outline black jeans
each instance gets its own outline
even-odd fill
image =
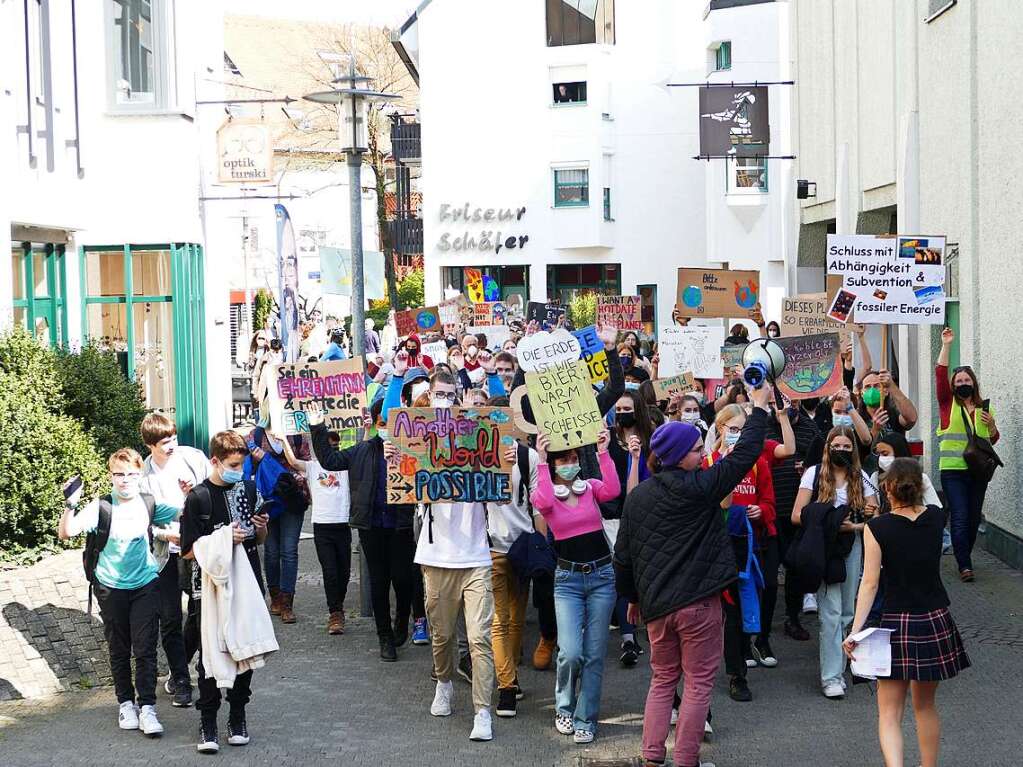
[[[747,673],[746,654],[749,639],[743,630],[742,614],[737,586],[734,582],[727,590],[728,599],[722,597],[722,605],[725,617],[724,638],[724,656],[726,673],[731,677],[738,677],[745,678]]]
[[[554,581],[553,574],[539,578],[534,578],[532,582],[533,594],[533,605],[537,611],[539,630],[542,637],[548,641],[557,641],[557,625],[554,601]]]
[[[400,530],[384,528],[369,528],[359,530],[360,547],[366,557],[370,578],[371,599],[378,636],[382,638],[393,636],[390,608],[390,590],[393,585],[396,599],[396,622],[407,624],[410,616],[413,593],[413,563],[415,544],[411,530]]]
[[[160,604],[160,632],[163,649],[167,657],[171,678],[177,683],[190,683],[190,678],[183,634],[182,592],[179,584],[178,569],[179,554],[171,553],[167,563],[159,574],[158,585]]]
[[[94,585],[94,592],[99,606],[110,657],[111,670],[118,703],[137,700],[138,705],[156,705],[157,643],[159,632],[159,597],[156,579],[138,589],[114,589],[98,584]],[[132,655],[135,659],[134,687],[132,677]]]
[[[313,523],[314,543],[318,560],[322,571],[324,588],[328,609],[331,613],[343,610],[351,573],[351,529],[348,523]]]
[[[764,588],[761,594],[760,602],[761,624],[760,638],[769,639],[771,632],[771,626],[776,608],[778,593],[778,579],[779,553],[778,536],[764,538],[762,548],[757,552],[758,562],[761,568],[764,580]]]
[[[426,617],[425,605],[424,581],[421,568],[418,564],[413,564],[413,588],[412,611],[412,616],[415,621]]]
[[[185,642],[198,651],[197,671],[198,675],[198,698],[195,705],[203,720],[214,721],[221,704],[221,693],[215,678],[207,677],[202,661],[201,634],[201,600],[190,599],[185,631]],[[245,718],[244,710],[251,697],[251,681],[253,672],[249,670],[237,676],[232,687],[226,690],[226,695],[230,708],[229,721],[238,721]]]
[[[784,589],[786,618],[792,623],[799,624],[802,606],[803,594],[800,587],[800,578],[794,570],[786,565],[786,575]],[[779,561],[784,562],[787,551],[795,536],[795,528],[792,524],[790,514],[779,514],[776,522],[778,534],[777,539]]]

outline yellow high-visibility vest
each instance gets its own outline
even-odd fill
[[[939,439],[939,470],[967,470],[967,465],[963,457],[963,453],[968,445],[968,438],[964,413],[970,420],[971,426],[977,436],[990,439],[990,433],[987,427],[979,417],[982,408],[975,408],[972,416],[965,413],[965,407],[953,401],[948,427],[944,429],[940,427],[935,431]],[[992,416],[995,411],[991,410]]]

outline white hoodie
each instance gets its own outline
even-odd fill
[[[270,616],[243,545],[233,543],[232,526],[224,526],[194,542],[192,552],[201,570],[202,583],[201,620],[202,659],[206,674],[216,679],[218,687],[231,688],[237,675],[263,666],[268,655],[279,649]]]

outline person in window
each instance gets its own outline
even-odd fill
[[[555,103],[569,103],[573,100],[569,93],[567,85],[563,84],[558,84],[555,89]]]

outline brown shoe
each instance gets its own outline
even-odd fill
[[[960,571],[960,577],[962,582],[970,582],[974,581],[975,577],[974,571],[971,569],[964,569]]]
[[[339,611],[333,612],[330,613],[327,628],[328,635],[342,635],[345,631],[345,615],[343,610]]]
[[[271,587],[269,590],[271,598],[269,610],[271,615],[281,615],[281,593],[279,588],[275,587]]]
[[[551,664],[556,643],[555,641],[541,638],[533,655],[533,665],[536,670],[545,670],[549,668]]]
[[[281,622],[285,624],[293,624],[298,621],[293,611],[294,594],[281,592],[281,603],[280,612]]]

